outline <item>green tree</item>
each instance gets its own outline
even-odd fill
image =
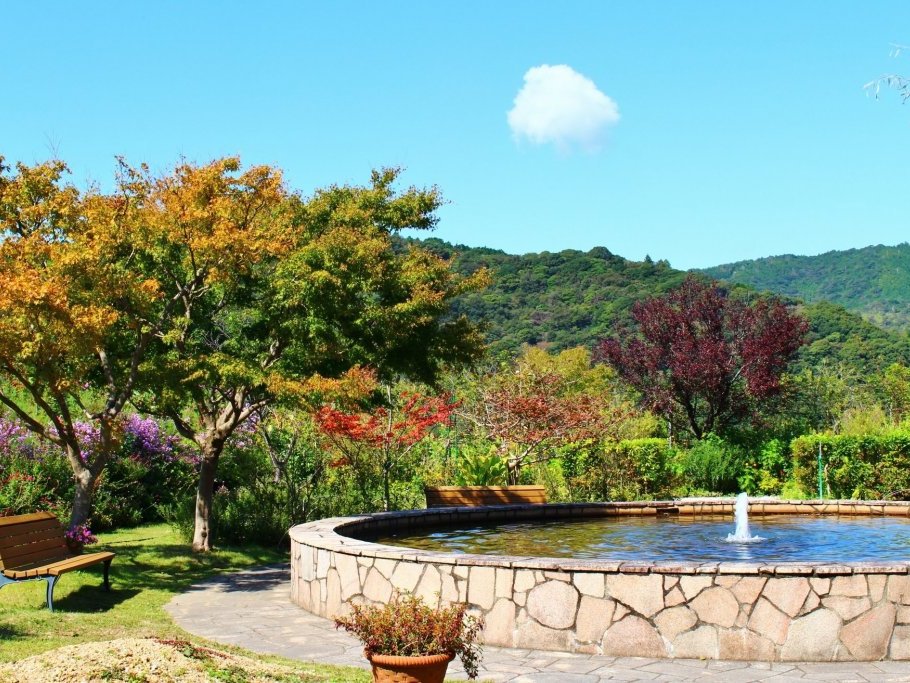
[[[265,166],[241,170],[238,159],[223,159],[204,166],[182,164],[171,174],[156,179],[140,168],[133,172],[134,185],[143,196],[143,218],[156,269],[180,303],[181,315],[162,336],[146,368],[154,390],[144,395],[144,410],[171,418],[180,434],[198,446],[201,455],[193,548],[204,551],[212,548],[211,514],[217,465],[228,440],[252,415],[274,404],[324,400],[347,388],[356,393],[369,384],[367,367],[383,380],[401,374],[432,383],[445,364],[471,361],[483,350],[480,336],[466,319],[447,316],[452,297],[483,284],[485,274],[463,279],[451,272],[447,262],[414,245],[399,250],[392,237],[403,228],[426,229],[434,227],[440,199],[437,189],[396,191],[397,170],[374,171],[369,187],[332,186],[305,200],[285,188],[279,171]]]
[[[894,363],[886,369],[880,383],[890,417],[894,423],[899,423],[905,420],[910,412],[910,368],[898,363]]]
[[[867,392],[861,386],[860,377],[850,365],[823,362],[812,368],[808,368],[797,374],[787,377],[785,382],[786,402],[781,406],[789,419],[797,419],[802,423],[798,432],[833,430],[838,428],[841,418],[848,409],[855,408],[864,403]]]

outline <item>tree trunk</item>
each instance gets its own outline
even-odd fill
[[[92,499],[97,476],[92,473],[90,469],[82,467],[74,475],[75,489],[71,517],[70,522],[70,526],[77,526],[88,523],[91,516],[92,508]]]
[[[212,550],[213,544],[212,516],[215,476],[221,449],[218,449],[216,455],[205,451],[201,461],[195,510],[195,519],[192,549],[197,552],[207,552]]]
[[[383,497],[384,511],[387,512],[391,510],[390,487],[390,475],[391,463],[387,462],[383,464]]]
[[[520,461],[516,458],[507,458],[507,485],[518,485],[520,474]]]

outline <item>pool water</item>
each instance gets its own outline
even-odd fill
[[[827,562],[833,563],[910,561],[910,519],[886,517],[775,515],[750,517],[751,534],[764,540],[748,543],[732,543],[725,540],[734,529],[733,517],[691,517],[669,516],[607,517],[568,521],[526,522],[455,528],[425,529],[413,534],[404,532],[370,539],[380,543],[434,551],[460,553],[637,561],[752,562]]]

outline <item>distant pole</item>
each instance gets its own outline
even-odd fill
[[[819,441],[818,448],[818,455],[817,459],[818,467],[818,489],[819,499],[824,499],[823,490],[823,472],[822,449],[822,445]]]

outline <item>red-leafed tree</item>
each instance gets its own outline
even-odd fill
[[[498,444],[498,449],[506,461],[509,485],[518,484],[522,467],[549,460],[556,456],[558,448],[587,439],[609,437],[625,415],[623,408],[607,405],[600,393],[579,389],[575,380],[559,372],[543,370],[526,363],[518,363],[512,371],[493,374],[483,382],[477,397],[461,414],[482,430],[488,439]]]
[[[350,412],[328,405],[322,406],[315,414],[315,421],[320,431],[342,455],[334,464],[351,466],[363,498],[368,499],[368,473],[376,464],[380,467],[383,490],[383,505],[385,510],[392,509],[390,482],[392,471],[436,426],[447,422],[456,406],[447,395],[429,396],[414,392],[402,391],[396,396],[386,386],[386,405],[381,405],[369,412]]]
[[[749,415],[753,401],[778,393],[782,373],[802,343],[807,329],[807,323],[776,299],[763,298],[750,303],[734,298],[715,284],[708,284],[690,275],[679,287],[665,295],[636,303],[632,312],[636,328],[628,336],[607,338],[599,344],[597,355],[617,370],[620,376],[641,392],[645,406],[668,416],[674,426],[690,432],[698,439],[712,432],[719,432]]]

